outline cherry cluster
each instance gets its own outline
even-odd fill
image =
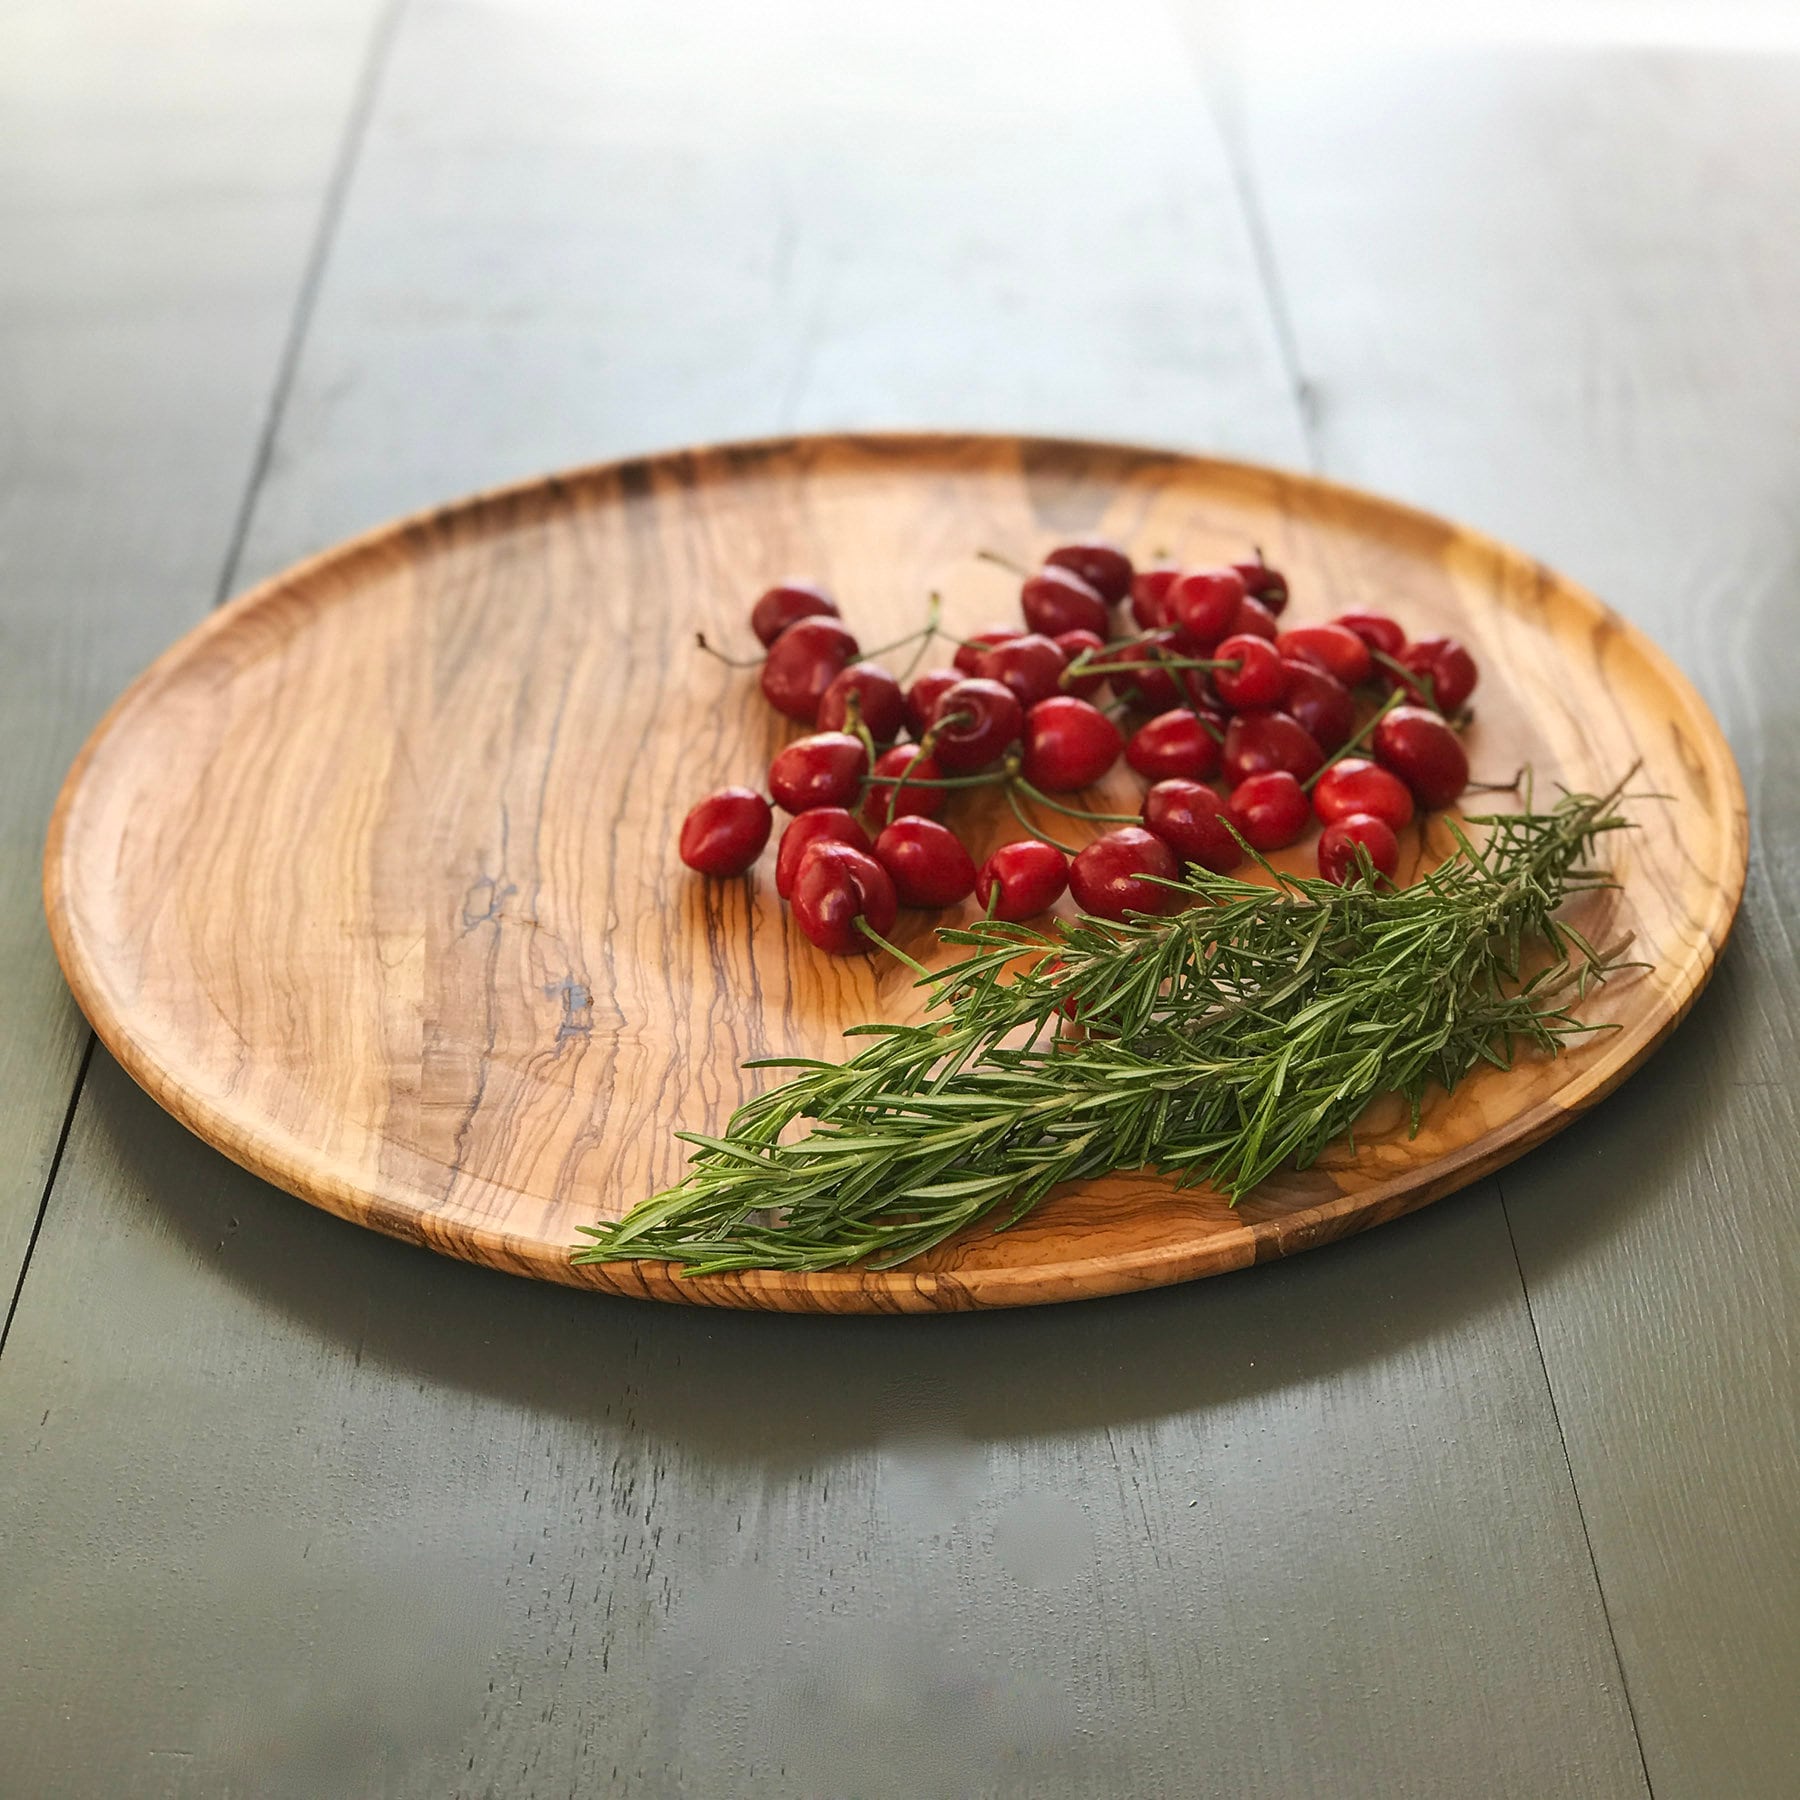
[[[829,592],[800,580],[772,587],[755,602],[749,623],[763,646],[761,689],[776,710],[814,729],[776,753],[768,772],[769,795],[790,817],[776,857],[775,887],[812,943],[841,955],[884,941],[900,907],[945,908],[974,895],[989,917],[1018,921],[1045,911],[1068,888],[1083,911],[1104,918],[1167,911],[1183,902],[1172,882],[1186,863],[1228,873],[1246,856],[1293,845],[1319,821],[1318,868],[1332,882],[1391,879],[1399,864],[1398,834],[1419,811],[1448,807],[1466,788],[1470,767],[1457,729],[1478,674],[1468,650],[1447,636],[1413,640],[1386,614],[1350,611],[1327,623],[1281,627],[1290,594],[1283,575],[1261,559],[1194,571],[1163,563],[1139,571],[1116,544],[1091,538],[1061,545],[1021,582],[1022,626],[1001,626],[958,641],[953,661],[903,680],[864,654]],[[737,786],[702,799],[682,825],[679,854],[690,867],[718,878],[743,874],[763,852],[773,828],[769,800]],[[940,815],[957,789],[998,785],[1033,836],[998,847],[981,866]],[[1121,756],[1151,783],[1138,816],[1094,812],[1057,800],[1100,782]],[[1115,827],[1076,852],[1060,847],[1026,810],[1037,807]],[[906,642],[924,644],[937,634],[935,620]],[[1115,621],[1128,602],[1133,631]]]

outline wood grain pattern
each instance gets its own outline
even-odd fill
[[[529,485],[402,523],[276,578],[191,635],[126,695],[83,754],[58,809],[46,868],[52,927],[70,982],[109,1048],[166,1107],[247,1167],[345,1216],[443,1251],[549,1279],[700,1303],[838,1310],[922,1310],[1041,1302],[1156,1285],[1287,1254],[1401,1214],[1517,1156],[1616,1085],[1678,1021],[1709,973],[1740,894],[1746,841],[1736,768],[1703,706],[1656,650],[1577,589],[1477,534],[1302,477],[1139,450],[1035,440],[874,437],[791,440],[650,458]],[[714,1129],[744,1092],[746,1056],[836,1054],[844,1025],[915,1010],[898,965],[825,959],[793,932],[763,878],[720,889],[684,877],[671,830],[691,795],[760,770],[781,730],[749,679],[693,654],[692,629],[729,640],[747,594],[788,568],[822,575],[870,641],[904,632],[928,587],[944,588],[953,627],[1005,615],[1012,587],[968,554],[984,542],[1028,553],[1077,526],[1204,560],[1260,542],[1291,575],[1302,612],[1373,603],[1469,640],[1487,674],[1471,748],[1478,767],[1594,789],[1640,758],[1657,801],[1615,862],[1623,885],[1579,920],[1596,940],[1631,933],[1653,970],[1612,984],[1590,1011],[1620,1028],[1566,1059],[1485,1073],[1430,1110],[1415,1140],[1378,1115],[1359,1142],[1229,1208],[1207,1190],[1177,1195],[1156,1177],[1124,1175],[1065,1192],[1011,1233],[974,1232],[900,1271],[675,1279],[658,1265],[569,1266],[578,1222],[617,1214],[680,1171],[675,1128]],[[931,954],[931,920],[908,921],[908,947]]]

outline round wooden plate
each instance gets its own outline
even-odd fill
[[[657,456],[534,482],[397,523],[316,558],[240,597],[172,648],[113,706],[70,773],[50,830],[46,900],[57,951],[75,994],[108,1049],[165,1108],[233,1159],[305,1199],[388,1234],[506,1270],[620,1293],[723,1305],[832,1311],[949,1309],[1056,1301],[1178,1281],[1293,1252],[1400,1215],[1517,1157],[1616,1086],[1678,1022],[1712,971],[1743,887],[1748,839],[1740,778],[1715,721],[1663,654],[1587,594],[1504,545],[1406,508],[1300,475],[1129,447],[995,437],[850,436],[757,443]],[[755,783],[791,728],[762,702],[755,678],[698,653],[693,632],[748,650],[747,600],[790,571],[827,581],[867,645],[902,635],[939,588],[952,630],[1016,618],[1016,581],[972,554],[982,545],[1026,559],[1086,530],[1192,563],[1241,558],[1256,543],[1291,577],[1297,619],[1363,606],[1469,642],[1484,672],[1469,744],[1477,775],[1600,791],[1641,758],[1639,830],[1610,841],[1620,887],[1577,919],[1597,942],[1631,932],[1651,971],[1615,979],[1586,1010],[1621,1027],[1566,1055],[1475,1076],[1408,1138],[1397,1104],[1311,1171],[1275,1178],[1237,1209],[1140,1172],[1065,1191],[1010,1233],[976,1232],[901,1270],[676,1279],[662,1265],[571,1266],[578,1224],[620,1212],[682,1171],[676,1128],[717,1129],[749,1088],[746,1057],[841,1054],[845,1025],[915,1014],[909,973],[890,959],[832,960],[805,942],[772,892],[773,846],[749,878],[712,885],[678,864],[675,832],[691,801],[724,782]],[[980,797],[966,804],[979,849],[1019,830]],[[1095,803],[1135,808],[1138,783],[1121,765]],[[931,958],[935,919],[910,915],[902,941]],[[1442,826],[1408,855],[1442,855]]]

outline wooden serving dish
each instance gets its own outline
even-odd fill
[[[56,949],[77,998],[111,1053],[175,1117],[255,1173],[351,1220],[440,1251],[539,1278],[665,1300],[820,1311],[929,1310],[1049,1302],[1174,1282],[1297,1251],[1403,1214],[1517,1157],[1618,1085],[1679,1021],[1711,973],[1743,890],[1748,838],[1740,776],[1708,709],[1656,647],[1584,592],[1505,545],[1406,508],[1300,475],[1125,446],[996,437],[835,436],[677,452],[536,481],[397,523],[319,556],[241,596],[169,650],[110,710],[72,769],[51,825],[45,888]],[[949,626],[966,632],[1016,617],[1016,581],[972,555],[982,545],[1027,558],[1082,530],[1192,562],[1240,558],[1256,543],[1291,577],[1295,619],[1371,607],[1469,642],[1484,672],[1469,746],[1478,777],[1532,765],[1540,788],[1604,789],[1641,758],[1639,830],[1610,840],[1620,886],[1576,919],[1596,942],[1630,933],[1652,969],[1611,982],[1585,1009],[1619,1026],[1564,1056],[1474,1076],[1409,1139],[1397,1104],[1313,1170],[1276,1177],[1238,1208],[1139,1172],[1066,1190],[1011,1232],[977,1231],[898,1271],[676,1278],[660,1265],[570,1266],[577,1225],[620,1212],[682,1172],[676,1128],[717,1129],[749,1088],[746,1057],[840,1054],[846,1024],[916,1012],[910,973],[891,960],[832,960],[803,940],[772,892],[773,845],[749,878],[711,885],[678,864],[676,828],[693,799],[723,782],[755,782],[791,728],[765,706],[754,680],[696,652],[693,632],[748,650],[747,601],[788,572],[827,581],[866,645],[901,635],[941,588]],[[1018,827],[972,801],[977,853]],[[939,961],[930,917],[902,915],[905,947]],[[1139,783],[1121,766],[1096,804],[1135,808]],[[1447,848],[1441,827],[1405,853],[1435,858]]]

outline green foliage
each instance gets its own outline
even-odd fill
[[[1598,835],[1624,826],[1607,797],[1567,796],[1553,810],[1471,820],[1487,830],[1480,848],[1458,832],[1458,854],[1404,890],[1276,876],[1274,887],[1194,870],[1179,885],[1191,903],[1178,915],[1113,924],[1089,918],[1047,931],[990,921],[943,934],[968,954],[922,982],[933,992],[926,1023],[859,1027],[872,1042],[847,1062],[771,1061],[798,1074],[738,1109],[722,1137],[685,1134],[696,1147],[687,1177],[616,1223],[582,1228],[594,1239],[574,1260],[667,1259],[693,1273],[750,1268],[819,1270],[861,1262],[893,1267],[989,1214],[1014,1224],[1060,1183],[1150,1165],[1186,1184],[1206,1177],[1235,1201],[1282,1164],[1307,1165],[1379,1095],[1398,1089],[1418,1112],[1431,1087],[1452,1088],[1481,1061],[1506,1066],[1520,1046],[1551,1053],[1584,1027],[1567,1008],[1618,962],[1552,915],[1570,894],[1609,884],[1605,873],[1581,867]]]

